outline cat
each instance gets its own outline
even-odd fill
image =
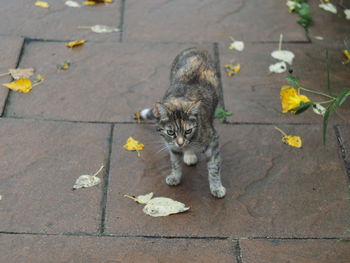
[[[213,125],[214,113],[218,103],[218,79],[217,74],[209,53],[205,50],[198,48],[190,48],[181,52],[174,60],[171,67],[170,78],[170,86],[167,90],[161,102],[155,103],[153,108],[145,109],[140,112],[140,119],[156,119],[158,127],[157,130],[164,140],[167,148],[169,149],[172,173],[165,180],[168,185],[173,186],[180,184],[182,175],[182,161],[188,165],[195,165],[198,160],[196,153],[204,153],[208,159],[207,163],[209,184],[211,193],[214,197],[222,198],[226,195],[226,190],[221,181],[221,161],[218,134]]]

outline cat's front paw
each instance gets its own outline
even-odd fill
[[[211,194],[215,197],[217,198],[221,198],[225,197],[226,193],[226,188],[222,186],[218,186],[214,187],[210,187]]]
[[[193,152],[185,152],[184,155],[183,159],[185,164],[189,166],[193,166],[193,165],[197,164],[198,160],[198,159],[195,153]]]
[[[171,186],[175,186],[181,183],[181,178],[177,176],[170,175],[168,176],[167,176],[165,180],[167,185]]]

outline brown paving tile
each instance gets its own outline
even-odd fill
[[[4,73],[8,72],[8,69],[16,67],[23,43],[23,38],[17,37],[0,36],[0,73]],[[8,95],[8,89],[2,86],[0,88],[0,115],[2,114],[4,107],[5,101]],[[7,76],[1,78],[1,83],[6,83],[11,81],[11,77]]]
[[[199,240],[177,239],[156,239],[134,238],[96,237],[56,236],[5,235],[0,235],[0,247],[1,257],[0,262],[8,263],[15,262],[29,262],[42,263],[51,262],[100,263],[141,263],[145,262],[149,263],[162,262],[199,262],[207,263],[216,262],[231,263],[236,262],[231,242],[227,240]]]
[[[295,263],[328,263],[332,262],[341,263],[345,263],[349,262],[350,252],[350,242],[340,242],[336,240],[241,240],[240,244],[242,257],[243,262],[256,263],[278,263],[282,262]]]
[[[219,42],[228,40],[230,35],[244,40],[265,41],[269,41],[278,39],[280,33],[284,32],[286,40],[292,40],[305,41],[307,40],[304,30],[295,21],[295,17],[288,15],[288,10],[284,2],[271,0],[267,1],[260,1],[226,0],[222,1],[208,0],[204,1],[198,0],[187,1],[183,0],[170,1],[154,0],[139,1],[135,0],[127,0],[125,9],[124,40],[129,41],[135,41],[197,42],[201,41],[212,42]]]
[[[344,155],[345,155],[345,159],[348,171],[349,174],[350,170],[350,127],[348,126],[342,126],[338,127],[340,134],[343,146],[344,146],[345,150]],[[350,177],[350,174],[349,175]]]
[[[110,131],[109,125],[79,124],[22,120],[10,120],[2,119],[0,127],[0,162],[1,176],[0,192],[2,196],[0,212],[0,231],[21,232],[41,232],[50,233],[73,232],[97,232],[100,220],[100,205],[102,194],[102,185],[87,189],[72,191],[72,186],[79,175],[95,172],[107,158],[108,152],[108,138]]]
[[[241,236],[316,237],[340,237],[347,235],[348,219],[350,215],[346,175],[343,165],[343,161],[339,156],[335,136],[330,137],[327,147],[322,145],[321,132],[319,128],[314,126],[279,126],[287,133],[303,136],[304,144],[303,149],[296,149],[281,143],[281,135],[271,126],[258,125],[220,126],[223,163],[223,182],[228,191],[227,196],[219,201],[210,195],[207,180],[206,166],[203,161],[195,167],[186,168],[183,183],[177,187],[169,187],[163,181],[170,171],[170,165],[167,153],[159,151],[162,146],[153,126],[116,125],[115,130],[111,163],[107,209],[106,232],[125,235],[198,236]],[[125,193],[136,195],[149,193],[154,192],[156,196],[165,196],[182,202],[191,207],[187,213],[161,218],[153,218],[142,213],[142,206],[122,197]],[[129,135],[146,144],[139,159],[136,153],[126,151],[122,147]]]
[[[7,112],[11,116],[30,116],[38,118],[86,121],[130,121],[136,111],[152,105],[161,98],[169,84],[170,65],[177,54],[184,49],[193,46],[193,44],[137,44],[95,43],[91,42],[77,49],[69,50],[61,43],[31,43],[27,48],[20,67],[33,66],[45,77],[45,81],[42,85],[35,87],[32,92],[25,95],[21,94],[12,94]],[[56,65],[66,60],[70,60],[72,65],[68,71],[60,71],[56,69]],[[200,45],[208,50],[213,50],[212,45]]]
[[[309,29],[309,35],[312,40],[316,42],[329,41],[333,41],[338,40],[342,41],[350,38],[350,24],[348,19],[347,21],[343,9],[339,4],[342,2],[349,9],[349,4],[344,1],[332,1],[337,7],[338,11],[336,15],[319,8],[320,1],[309,1],[312,17],[314,21],[313,25]],[[324,38],[324,40],[320,41],[314,38],[316,36],[320,36]]]
[[[79,39],[96,40],[108,40],[119,41],[119,33],[109,33],[101,34],[95,33],[89,30],[80,30],[76,28],[79,26],[92,26],[98,24],[114,27],[118,27],[120,23],[120,12],[121,0],[116,0],[112,3],[107,5],[89,6],[83,6],[80,8],[74,8],[66,6],[63,1],[46,1],[51,5],[48,9],[35,6],[35,1],[17,0],[12,0],[3,4],[1,10],[1,14],[0,34],[15,35],[24,36],[32,38],[62,40],[75,40]]]
[[[318,115],[314,114],[311,109],[304,113],[298,116],[287,114],[282,114],[280,100],[280,87],[289,83],[283,79],[289,74],[287,72],[282,74],[269,74],[268,69],[269,65],[278,62],[269,55],[278,48],[277,44],[253,44],[247,43],[243,52],[228,50],[226,45],[220,45],[220,59],[224,98],[226,108],[234,113],[234,117],[229,118],[233,121],[244,122],[255,122],[322,123],[322,118]],[[293,74],[300,79],[300,83],[303,87],[313,89],[320,91],[327,92],[326,77],[325,48],[329,48],[329,52],[331,73],[331,86],[336,95],[342,90],[348,87],[350,68],[342,64],[343,59],[340,47],[315,45],[309,44],[285,44],[281,47],[291,51],[296,55],[292,66]],[[336,123],[349,123],[350,117],[350,103],[345,103],[331,119]],[[234,60],[233,64],[241,63],[241,70],[237,75],[230,78],[226,74],[224,70],[224,65],[229,63]],[[325,101],[323,97],[313,95],[304,93],[315,101]]]

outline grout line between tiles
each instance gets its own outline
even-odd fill
[[[1,118],[7,115],[7,111],[8,107],[10,104],[11,97],[13,92],[11,91],[13,90],[8,89],[8,92],[6,97],[5,100],[2,112],[1,111],[0,118]],[[25,38],[24,37],[20,51],[18,55],[16,63],[15,68],[18,68],[22,59],[25,49],[26,45],[28,44]]]
[[[114,125],[111,125],[110,133],[108,141],[109,142],[108,146],[108,150],[107,159],[105,163],[106,167],[105,168],[105,172],[103,178],[104,183],[103,187],[101,203],[101,219],[99,232],[101,236],[105,231],[106,217],[107,205],[108,196],[109,176],[111,158],[112,150],[113,139],[114,129]]]
[[[125,16],[125,8],[126,0],[121,0],[120,15],[120,20],[119,27],[120,31],[119,38],[119,43],[122,43],[123,41],[124,20]]]
[[[346,172],[348,177],[349,183],[350,185],[350,164],[346,159],[346,150],[343,139],[340,133],[339,126],[340,125],[336,125],[334,126],[335,134],[337,139],[338,145],[340,149],[341,154],[341,158],[343,159],[345,167]]]

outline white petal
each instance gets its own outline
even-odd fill
[[[316,114],[324,116],[325,112],[326,112],[326,108],[319,104],[314,104],[312,107],[313,110]]]
[[[234,49],[238,51],[243,51],[244,49],[244,42],[242,41],[234,41],[230,44],[229,49]]]
[[[70,1],[66,1],[65,4],[66,5],[70,7],[81,7],[79,3],[78,2],[69,0]]]
[[[321,3],[323,4],[319,4],[319,7],[327,11],[332,13],[337,14],[337,10],[335,6],[331,3]]]
[[[96,33],[104,33],[119,32],[119,30],[120,29],[111,27],[104,25],[95,25],[91,27],[91,30]]]
[[[346,16],[346,19],[350,20],[350,9],[345,9],[344,12]]]
[[[286,50],[276,50],[272,52],[271,55],[273,58],[286,62],[291,65],[295,56],[293,52]]]
[[[91,187],[100,183],[101,181],[101,179],[93,175],[81,175],[76,181],[73,187],[73,189],[77,189],[82,188]]]
[[[287,70],[287,66],[285,62],[283,61],[279,62],[278,62],[269,66],[269,71],[275,73],[282,73],[286,71]]]

